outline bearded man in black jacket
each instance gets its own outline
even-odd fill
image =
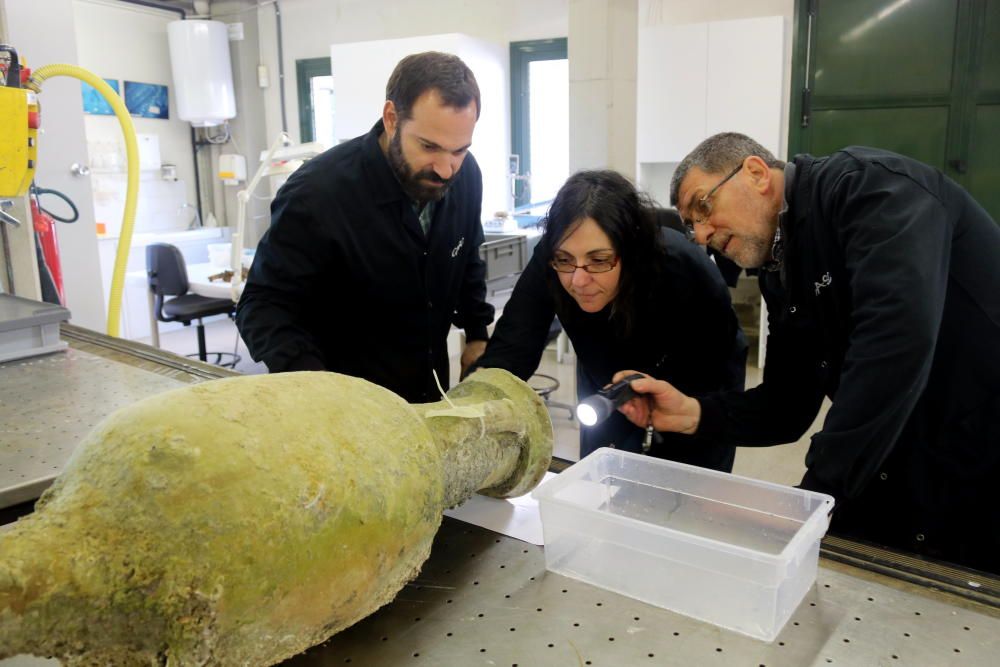
[[[469,149],[481,108],[480,92],[472,71],[456,56],[434,51],[407,56],[397,65],[388,82],[382,115],[370,132],[332,148],[295,171],[273,201],[271,226],[260,241],[237,312],[237,324],[254,360],[264,361],[270,371],[327,370],[361,377],[392,390],[410,402],[427,402],[439,399],[433,373],[447,386],[449,375],[447,337],[452,324],[465,330],[466,343],[461,362],[465,368],[483,353],[494,310],[486,301],[485,265],[478,252],[484,236],[481,220],[482,175]]]

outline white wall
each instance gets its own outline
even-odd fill
[[[277,86],[278,71],[273,58],[269,61],[263,54],[261,41],[259,16],[266,15],[273,20],[274,5],[259,6],[249,0],[214,0],[211,5],[212,19],[229,24],[238,24],[243,37],[229,42],[237,111],[236,117],[229,122],[232,140],[220,146],[203,146],[200,151],[203,156],[203,188],[211,191],[204,198],[221,225],[235,225],[237,217],[236,193],[247,186],[246,181],[235,186],[225,185],[216,177],[220,155],[234,153],[246,157],[248,181],[260,165],[260,153],[271,145],[280,130],[280,117],[276,117],[273,129],[265,125],[266,109],[273,99],[275,110],[278,106]],[[265,198],[270,192],[266,182],[261,184],[247,204],[245,246],[254,246],[269,224],[269,205]],[[263,89],[258,85],[257,68],[260,63],[270,63],[271,88]],[[273,25],[268,23],[272,47],[275,51]],[[295,40],[294,32],[285,38]]]
[[[507,198],[506,156],[510,151],[509,42],[566,36],[568,29],[567,0],[339,0],[291,0],[280,3],[285,69],[284,85],[288,131],[294,140],[299,140],[299,114],[294,61],[328,56],[332,45],[400,39],[459,33],[480,43],[465,54],[478,62],[469,64],[475,72],[484,95],[483,113],[473,138],[472,151],[483,170],[484,194],[483,215],[488,217],[493,211],[506,208]],[[272,81],[278,82],[275,7],[263,5],[258,11],[261,40],[261,62],[267,65]],[[353,118],[346,125],[356,134],[366,133],[381,113],[382,101],[347,107],[334,74],[334,106]],[[383,91],[392,66],[386,71],[381,58],[378,64],[365,59],[346,62],[355,80],[367,77],[371,88]],[[268,137],[276,134],[281,127],[281,114],[277,86],[273,85],[266,91],[264,104]],[[455,50],[422,41],[417,49]],[[340,120],[335,119],[337,139],[347,138]],[[357,122],[353,115],[364,115],[364,123]],[[232,1],[226,5],[232,11]]]
[[[281,0],[280,6],[283,36],[284,85],[288,131],[298,141],[298,114],[295,60],[328,56],[331,44],[453,33],[462,33],[494,44],[508,54],[510,41],[568,36],[568,0]],[[281,129],[275,4],[258,4],[252,0],[215,0],[212,4],[213,18],[229,23],[244,22],[246,41],[231,43],[237,95],[237,117],[232,126],[251,173],[257,167],[257,156]],[[773,15],[784,16],[786,27],[784,53],[786,65],[781,129],[782,153],[786,151],[794,0],[639,0],[638,18],[640,27],[649,22],[679,24]],[[105,50],[117,53],[122,42],[129,46],[114,67],[122,71],[141,66],[136,54],[145,52],[155,42],[148,38],[135,45],[125,33],[99,26],[99,41],[80,47],[99,69],[105,69],[97,58]],[[161,142],[162,159],[176,162],[193,201],[193,176],[184,171],[190,169],[190,159],[174,158],[170,139]],[[220,221],[233,214],[232,189],[216,184],[215,209]],[[38,21],[44,21],[48,0],[7,0]],[[262,233],[268,224],[266,203],[252,199],[250,218],[256,221],[256,234]],[[267,67],[272,84],[262,91],[256,84],[256,66],[259,62]],[[169,72],[164,38],[162,67]],[[124,11],[125,3],[112,2],[118,12]],[[144,124],[172,122],[137,119]],[[510,79],[504,56],[504,80]],[[73,0],[92,6],[95,0]],[[378,116],[377,108],[371,112],[372,123]],[[221,152],[235,151],[235,147],[227,146]],[[509,119],[509,106],[501,111]],[[365,69],[365,63],[356,64],[360,71]],[[171,14],[151,11],[169,18]]]
[[[119,92],[124,95],[124,81],[131,81],[166,85],[168,89],[169,119],[132,118],[137,134],[157,136],[161,162],[176,165],[178,182],[163,181],[158,171],[143,171],[135,229],[137,233],[185,228],[191,219],[191,209],[177,211],[186,203],[195,204],[194,170],[189,123],[178,119],[166,34],[167,23],[180,18],[178,14],[125,3],[105,0],[72,0],[79,64],[100,77],[119,80]],[[108,223],[109,234],[116,236],[119,228],[125,181],[124,162],[116,170],[101,153],[114,146],[124,153],[121,129],[115,116],[89,115],[85,116],[87,138],[93,165],[93,180],[98,221]]]
[[[295,60],[327,56],[332,44],[454,33],[460,33],[494,43],[509,54],[509,42],[566,36],[568,32],[568,0],[285,0],[281,5],[284,41],[285,85],[289,128],[293,137],[298,138],[298,108],[296,96]],[[261,23],[262,51],[268,59],[274,47],[273,8],[265,6],[259,10]],[[268,98],[268,134],[276,132],[276,97]],[[277,66],[271,63],[272,78],[277,81]],[[372,124],[378,118],[378,109],[372,113]]]
[[[457,32],[493,42],[508,50],[510,41],[568,36],[572,44],[574,36],[569,34],[569,0],[286,0],[280,4],[284,42],[285,84],[288,124],[292,137],[298,137],[298,110],[296,94],[295,60],[325,56],[331,44]],[[782,57],[784,64],[781,109],[780,154],[787,152],[788,118],[793,26],[794,0],[638,0],[638,26],[662,24],[676,25],[768,16],[783,16],[785,36]],[[275,26],[273,5],[259,8],[262,60],[269,65],[272,81],[277,81]],[[264,103],[269,136],[281,127],[277,92],[273,85],[267,92]],[[669,180],[670,171],[657,175],[655,181]],[[359,70],[364,71],[364,64],[354,64]],[[378,114],[372,112],[372,123]],[[227,7],[238,1],[229,0]]]
[[[75,79],[59,75],[46,81],[39,96],[41,107],[41,131],[39,135],[36,180],[40,185],[61,191],[74,200],[80,212],[80,219],[74,224],[57,223],[57,229],[67,302],[74,324],[100,331],[105,331],[105,309],[89,179],[72,176],[69,168],[72,163],[86,163],[87,157],[80,83]],[[61,63],[77,64],[77,59],[72,0],[7,0],[5,4],[7,17],[7,39],[17,49],[23,62],[35,69],[45,65]]]
[[[583,169],[613,169],[634,180],[636,171],[636,114],[637,97],[637,0],[572,0],[569,11],[570,30],[568,47],[569,59],[569,166],[571,172]]]
[[[507,53],[500,45],[458,34],[451,34],[400,39],[334,44],[331,48],[331,68],[335,89],[334,135],[338,142],[366,133],[380,116],[385,97],[385,84],[399,60],[409,54],[433,49],[457,55],[474,71],[481,93],[482,111],[473,136],[472,151],[483,173],[483,193],[482,212],[484,218],[507,208],[507,156],[509,152],[509,76],[507,72]],[[366,63],[362,69],[356,65],[360,62]]]

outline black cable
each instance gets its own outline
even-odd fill
[[[32,184],[31,189],[31,194],[35,196],[40,210],[48,215],[57,221],[65,223],[75,223],[79,218],[79,212],[73,201],[65,194],[57,190],[46,188],[42,188]],[[48,194],[54,195],[63,200],[70,208],[72,212],[72,217],[66,218],[56,214],[42,205],[41,200],[42,195]]]
[[[171,6],[148,0],[122,0],[127,3],[142,6],[149,8],[172,12],[177,13],[180,17],[181,20],[186,19],[186,11],[180,7]]]
[[[202,213],[201,172],[199,164],[199,152],[201,144],[198,139],[195,129],[192,125],[190,129],[191,144],[193,157],[194,171],[194,177],[196,192],[196,208],[200,220],[204,220]]]
[[[50,268],[45,259],[41,241],[38,232],[35,233],[36,258],[38,268],[39,278],[39,285],[43,302],[58,305],[63,305],[60,300],[58,291]]]
[[[285,80],[283,60],[283,44],[281,14],[280,7],[277,0],[275,0],[274,6],[275,10],[277,40],[279,83],[279,93],[281,113],[282,131],[287,132],[288,130],[285,95]]]

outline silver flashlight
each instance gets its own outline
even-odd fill
[[[581,424],[585,426],[593,426],[604,421],[620,406],[638,394],[630,386],[631,381],[645,377],[641,374],[634,373],[586,398],[577,405],[576,413]]]

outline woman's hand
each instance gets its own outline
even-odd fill
[[[697,431],[701,414],[700,402],[684,394],[668,383],[644,375],[643,379],[632,380],[629,386],[640,395],[628,401],[617,409],[638,427],[645,428],[651,423],[656,431],[693,434]],[[637,371],[624,370],[615,374],[611,382],[616,382]]]

